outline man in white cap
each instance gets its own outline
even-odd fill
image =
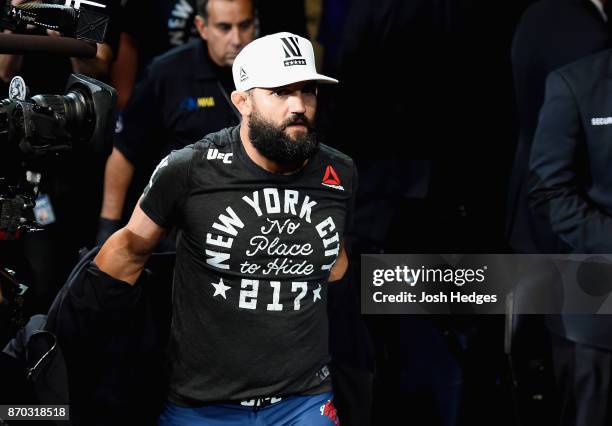
[[[201,141],[168,155],[158,166],[128,224],[108,239],[94,261],[112,286],[118,280],[135,285],[145,263],[161,236],[173,225],[179,228],[173,292],[173,316],[169,346],[170,390],[166,407],[158,424],[275,425],[279,424],[338,425],[329,375],[328,324],[326,309],[327,283],[342,278],[348,265],[342,239],[349,223],[356,186],[356,170],[351,158],[319,142],[313,128],[317,103],[317,84],[338,82],[317,73],[312,46],[307,39],[288,33],[280,33],[257,39],[242,50],[233,63],[233,76],[236,87],[230,98],[242,116],[241,125],[208,135]]]

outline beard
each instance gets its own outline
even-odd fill
[[[257,111],[253,111],[250,117],[248,134],[252,144],[261,155],[274,162],[282,166],[294,166],[299,167],[308,159],[312,157],[318,149],[319,145],[318,137],[312,128],[312,124],[308,118],[302,114],[295,114],[278,126],[264,119]],[[293,138],[284,131],[293,124],[301,124],[307,127],[307,132],[299,135]]]

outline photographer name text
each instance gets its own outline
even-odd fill
[[[479,305],[498,302],[498,296],[494,294],[482,294],[479,290],[468,293],[461,291],[449,291],[447,286],[462,287],[468,284],[477,285],[481,291],[486,278],[487,265],[480,268],[441,268],[423,266],[416,268],[405,266],[398,266],[388,269],[375,269],[372,273],[372,284],[375,288],[390,284],[402,284],[407,286],[411,291],[401,291],[391,294],[390,287],[385,288],[386,292],[376,291],[372,293],[372,298],[375,303],[416,303],[451,304],[455,303]],[[417,285],[422,286],[427,285],[427,291],[413,291]],[[436,293],[434,285],[439,286],[447,284]]]

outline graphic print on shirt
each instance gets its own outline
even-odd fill
[[[183,0],[176,0],[176,2],[172,8],[171,14],[168,18],[168,36],[169,44],[175,47],[184,44],[197,35],[193,21],[196,14],[195,7],[195,1]]]
[[[211,297],[226,301],[237,300],[238,308],[255,310],[259,307],[268,311],[300,310],[305,303],[320,303],[322,286],[340,251],[340,233],[333,216],[318,213],[319,203],[309,195],[298,190],[271,188],[259,189],[245,194],[228,206],[223,206],[205,235],[204,248],[206,263],[220,272],[238,273],[241,278],[228,278],[222,274],[223,278],[210,283]],[[234,293],[239,295],[233,299],[228,296]]]

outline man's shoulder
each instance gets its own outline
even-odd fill
[[[172,163],[185,165],[193,160],[198,158],[205,159],[209,150],[215,149],[219,152],[230,152],[232,149],[232,141],[236,136],[239,131],[239,126],[235,126],[222,129],[216,132],[208,134],[201,139],[195,142],[173,151],[163,161],[169,159]]]
[[[229,127],[207,135],[198,141],[173,151],[160,161],[154,173],[162,169],[167,167],[172,170],[182,170],[185,172],[193,168],[198,168],[211,159],[211,152],[215,153],[215,160],[221,155],[221,159],[225,158],[224,154],[232,151],[232,141],[235,136],[236,127]]]
[[[324,144],[320,144],[320,151],[322,159],[337,162],[345,166],[350,168],[354,167],[354,162],[352,158],[338,150],[328,145]]]
[[[596,85],[603,79],[612,76],[611,69],[612,49],[609,49],[596,53],[564,66],[553,72],[561,76],[569,83],[573,86],[584,87],[588,87]]]
[[[237,137],[239,137],[239,126],[230,127],[224,128],[216,132],[211,133],[205,136],[193,145],[195,149],[206,152],[210,149],[216,149],[222,152],[230,152],[232,149],[232,141]]]
[[[555,8],[551,1],[546,0],[542,0],[537,2],[533,3],[526,8],[521,16],[517,27],[520,28],[533,26],[535,24],[543,24],[543,18],[549,17],[551,13],[555,11]]]
[[[597,18],[597,15],[591,12],[597,12],[596,6],[589,4],[589,0],[542,0],[532,4],[524,11],[519,24],[537,24],[547,26],[553,26],[557,25],[566,20],[568,23],[575,22],[577,17],[593,17]]]
[[[202,151],[202,147],[195,143],[194,143],[172,151],[164,158],[160,162],[157,167],[159,168],[169,165],[180,168],[184,167],[188,168],[194,157],[198,155],[198,153]]]
[[[176,47],[162,54],[155,57],[152,61],[150,67],[152,73],[158,73],[166,71],[170,71],[175,74],[181,70],[188,71],[193,71],[190,63],[194,62],[194,56],[196,53],[198,48],[200,48],[201,40],[193,40],[178,47]]]
[[[353,159],[340,151],[325,144],[321,144],[313,166],[319,175],[317,179],[322,179],[319,184],[332,189],[332,191],[340,191],[347,196],[354,193],[355,188],[357,184],[357,171]]]
[[[570,51],[585,52],[600,50],[607,37],[607,31],[604,19],[600,14],[595,5],[591,4],[589,0],[544,0],[531,4],[521,16],[515,32],[513,44],[521,46],[523,50],[546,49],[543,54],[547,57],[554,57],[565,58],[568,56],[556,51],[562,46]]]

